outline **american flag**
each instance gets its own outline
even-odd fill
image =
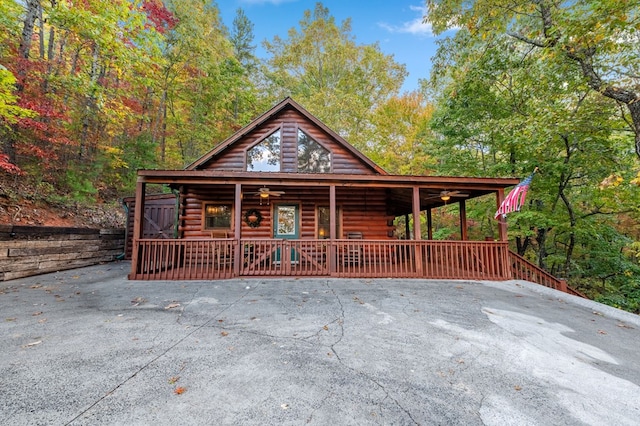
[[[537,169],[532,174],[518,184],[505,198],[493,217],[496,219],[501,216],[504,217],[508,213],[520,210],[525,201],[526,195],[534,175]]]

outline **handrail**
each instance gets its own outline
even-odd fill
[[[567,285],[566,280],[557,278],[513,251],[509,251],[509,258],[512,268],[513,278],[529,281],[570,294],[585,298],[586,296]]]

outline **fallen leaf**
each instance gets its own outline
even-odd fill
[[[179,382],[180,377],[178,376],[174,376],[169,379],[169,384],[175,384],[178,380]]]
[[[5,321],[10,322],[15,321],[18,319],[14,317],[12,318],[6,318]]]
[[[513,387],[515,388],[514,389],[517,391],[523,390],[522,389],[522,387],[517,385]]]
[[[633,327],[628,325],[624,323],[618,323],[617,326],[623,328],[629,329],[633,329]]]
[[[219,319],[218,322],[221,323],[225,321],[223,319]]]
[[[179,395],[183,394],[186,390],[186,388],[182,387],[176,387],[174,391],[175,394]]]
[[[601,334],[606,335],[607,333],[606,331],[602,330],[598,330],[598,333]]]
[[[327,325],[323,326],[324,331],[325,330],[328,330],[329,329]]]
[[[222,331],[220,334],[224,337],[228,336],[229,333],[225,331]]]
[[[178,303],[171,303],[164,308],[166,310],[179,307],[181,305]]]
[[[287,404],[281,404],[281,408],[284,410],[285,410],[289,409],[289,405]]]
[[[38,316],[43,314],[43,312],[41,311],[37,312],[36,312],[31,315],[33,316]]]
[[[42,343],[41,339],[40,341],[31,342],[31,343],[24,345],[22,346],[25,347],[32,347],[38,345]]]
[[[38,322],[42,324],[43,323],[47,322],[47,319],[45,318],[41,319],[38,321]]]
[[[135,306],[137,306],[147,301],[142,297],[137,297],[130,302]]]

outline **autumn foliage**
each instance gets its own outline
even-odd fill
[[[228,63],[236,61],[216,8],[195,0],[174,2],[171,10],[160,0],[111,1],[95,0],[33,0],[25,2],[11,0],[0,3],[0,99],[0,172],[20,174],[35,185],[46,183],[72,198],[90,200],[112,198],[131,193],[136,169],[162,166],[181,168],[210,148],[211,141],[225,137],[253,112],[231,104],[226,99],[246,99],[238,94],[251,88],[240,68],[229,68]]]

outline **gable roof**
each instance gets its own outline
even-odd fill
[[[262,125],[267,121],[287,109],[293,109],[309,120],[326,133],[355,157],[361,161],[372,170],[381,175],[388,175],[388,173],[339,135],[328,127],[291,98],[287,97],[282,101],[241,129],[195,161],[186,167],[185,170],[198,170],[203,165],[226,150],[232,145]]]

